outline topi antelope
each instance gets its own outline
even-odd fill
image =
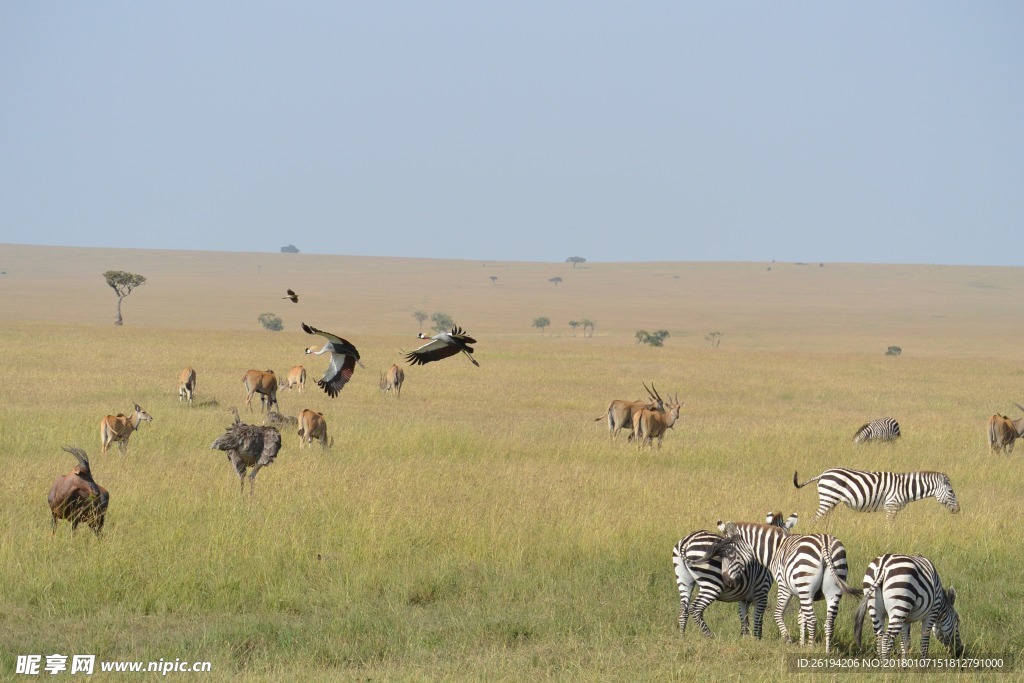
[[[231,407],[235,420],[234,424],[226,429],[225,433],[213,442],[211,448],[227,452],[228,457],[240,479],[240,492],[244,492],[244,484],[247,468],[252,467],[252,471],[249,475],[251,496],[254,490],[254,479],[261,468],[272,464],[281,447],[281,435],[275,427],[257,426],[241,423],[237,408]]]
[[[331,398],[335,398],[352,377],[357,363],[363,368],[359,353],[355,346],[346,340],[335,335],[310,326],[305,323],[301,323],[303,330],[309,334],[319,335],[328,340],[320,350],[309,348],[305,349],[306,354],[322,355],[330,352],[330,363],[323,377],[317,383]]]
[[[684,403],[678,400],[678,392],[675,397],[665,404],[665,412],[660,412],[644,409],[634,414],[633,419],[633,429],[638,451],[645,443],[653,446],[653,439],[657,437],[659,450],[661,448],[663,437],[666,431],[674,426],[680,415],[681,408]]]
[[[277,396],[278,382],[276,376],[272,370],[261,371],[250,368],[243,377],[243,383],[247,393],[246,404],[252,412],[251,402],[254,395],[258,393],[261,395],[261,413],[264,409],[271,410],[278,405]]]
[[[300,365],[296,365],[289,370],[284,387],[290,390],[297,386],[300,393],[303,392],[306,381],[306,371],[304,367]]]
[[[405,378],[404,370],[396,364],[392,364],[385,375],[381,372],[380,383],[380,388],[385,394],[393,390],[396,398],[400,398],[401,388]]]
[[[450,332],[442,332],[432,337],[428,337],[421,332],[417,337],[421,339],[429,339],[430,341],[413,351],[406,354],[407,361],[412,365],[422,365],[447,358],[463,352],[473,365],[479,367],[479,363],[471,356],[474,350],[470,345],[478,342],[457,326],[453,326]]]
[[[614,439],[624,427],[630,431],[629,440],[635,436],[632,432],[634,415],[644,409],[664,412],[664,404],[661,398],[657,395],[656,388],[652,391],[644,382],[643,385],[651,400],[647,402],[639,401],[613,400],[609,405],[605,415],[595,418],[595,422],[606,418],[608,422],[610,440]]]
[[[190,367],[186,367],[181,372],[179,378],[179,402],[187,401],[190,406],[193,404],[194,392],[196,385],[196,371]]]
[[[140,427],[142,421],[151,422],[153,418],[137,404],[134,404],[134,411],[130,417],[120,413],[116,416],[108,415],[101,420],[100,430],[101,436],[101,453],[105,454],[112,443],[118,443],[119,449],[122,454],[127,453],[128,440],[132,433]]]
[[[323,413],[319,413],[309,409],[304,409],[300,415],[298,421],[300,427],[298,431],[300,449],[305,445],[311,447],[313,440],[317,440],[324,449],[328,446],[327,425]]]
[[[1000,451],[1008,454],[1012,453],[1015,440],[1024,435],[1024,418],[1015,420],[1000,414],[995,414],[990,417],[987,424],[987,434],[989,446],[992,451]],[[1019,408],[1024,409],[1020,404],[1015,404]]]
[[[79,523],[84,522],[99,536],[102,530],[109,501],[109,492],[93,480],[87,455],[82,449],[64,446],[63,450],[71,454],[77,459],[79,464],[66,475],[56,477],[48,495],[48,502],[51,513],[51,534],[55,533],[58,519],[70,520],[73,535]]]

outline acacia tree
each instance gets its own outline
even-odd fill
[[[540,329],[542,336],[545,328],[550,325],[550,319],[546,317],[538,317],[533,320],[532,326],[536,328]]]
[[[585,258],[578,256],[573,256],[566,259],[566,262],[572,263],[574,270],[577,264],[586,262]]]
[[[145,283],[146,279],[144,276],[123,271],[107,271],[103,275],[107,283],[115,292],[118,298],[114,324],[119,326],[123,324],[121,309],[122,300],[129,295],[134,288]]]
[[[455,325],[453,318],[448,314],[441,312],[436,312],[430,318],[434,323],[433,330],[437,332],[444,332],[452,329]]]
[[[580,322],[583,328],[584,336],[589,336],[592,337],[593,335],[595,325],[594,321],[587,318],[583,318]],[[588,326],[590,329],[590,334],[588,335],[586,333]]]
[[[558,284],[562,282],[562,278],[557,276],[549,279],[549,282],[551,282],[557,287]]]
[[[419,324],[419,331],[422,332],[422,327],[423,323],[428,319],[428,315],[424,312],[418,310],[411,314],[415,317]]]
[[[576,328],[580,326],[582,324],[578,321],[574,320],[568,322],[568,324],[572,329],[572,333],[574,338],[576,335]]]

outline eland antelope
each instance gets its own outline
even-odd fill
[[[179,402],[187,401],[189,405],[193,405],[194,392],[196,385],[196,371],[190,367],[186,367],[181,372],[179,376]]]
[[[73,535],[79,523],[84,522],[99,536],[102,530],[109,501],[109,492],[94,481],[87,455],[82,449],[64,445],[63,450],[74,456],[79,464],[68,473],[55,479],[48,495],[48,502],[51,513],[51,533],[55,533],[58,519],[66,519],[71,523]]]
[[[122,454],[126,454],[129,438],[134,431],[138,429],[143,421],[150,422],[154,419],[136,403],[133,412],[129,417],[120,413],[116,415],[108,415],[103,418],[100,425],[101,441],[101,453],[105,454],[112,443],[118,443],[119,449]]]
[[[630,430],[629,440],[633,439],[633,419],[634,415],[644,409],[664,412],[664,403],[656,391],[642,383],[650,398],[650,402],[619,400],[615,400],[610,403],[605,414],[594,419],[595,423],[607,418],[610,440],[615,438],[623,428]]]
[[[258,393],[261,397],[261,412],[272,409],[278,405],[277,397],[278,381],[273,371],[269,369],[264,371],[249,369],[242,378],[247,393],[246,404],[251,412],[252,410],[251,402],[254,395]]]
[[[407,361],[412,365],[422,365],[454,356],[461,352],[468,358],[473,365],[479,367],[479,363],[472,357],[474,350],[470,345],[478,342],[471,337],[461,328],[454,326],[450,332],[442,332],[429,338],[421,332],[417,335],[419,339],[429,339],[430,341],[413,351],[406,354]]]
[[[305,349],[306,354],[322,355],[330,352],[330,363],[323,377],[317,383],[331,398],[335,398],[353,376],[356,363],[365,368],[361,362],[359,353],[355,346],[346,340],[335,335],[310,326],[303,322],[302,329],[309,334],[319,335],[328,340],[320,350],[309,348]]]
[[[299,428],[298,433],[300,450],[304,445],[311,446],[314,440],[319,441],[321,447],[325,448],[328,446],[327,425],[323,414],[309,409],[304,409],[298,419]]]
[[[284,387],[290,390],[297,386],[299,393],[303,392],[306,381],[306,371],[304,367],[300,365],[296,365],[289,370]]]
[[[1024,435],[1024,417],[1016,420],[1000,414],[995,414],[990,417],[987,424],[987,435],[989,447],[993,451],[1000,451],[1008,454],[1012,453],[1015,440]],[[1019,404],[1015,404],[1019,408],[1024,409]]]
[[[393,390],[396,398],[400,398],[401,388],[405,378],[404,370],[396,364],[393,364],[388,370],[386,375],[381,372],[380,383],[380,388],[385,394]]]
[[[672,428],[679,418],[681,409],[685,402],[680,402],[677,394],[664,406],[665,412],[644,409],[634,414],[633,419],[633,429],[638,451],[645,443],[653,446],[653,439],[657,437],[659,449],[661,447],[664,435],[667,430]]]

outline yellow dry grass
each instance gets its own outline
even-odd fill
[[[740,640],[733,605],[713,605],[706,616],[718,639],[676,633],[677,597],[670,564],[671,546],[683,535],[721,519],[758,520],[770,509],[800,512],[802,529],[829,530],[847,544],[855,584],[871,558],[884,551],[924,553],[958,591],[965,639],[971,654],[1020,654],[1020,456],[992,456],[983,442],[985,418],[1021,400],[1021,269],[904,266],[760,264],[525,264],[297,255],[71,249],[1,245],[0,449],[5,475],[0,482],[0,672],[12,673],[17,654],[95,654],[107,660],[210,660],[214,671],[201,679],[548,680],[713,680],[728,673],[775,680],[787,676],[785,655],[808,651],[781,643],[770,621],[763,641]],[[335,448],[300,450],[292,429],[275,464],[258,474],[255,497],[242,496],[227,460],[208,446],[230,421],[227,406],[242,405],[244,370],[306,366],[312,379],[321,375],[326,361],[302,354],[315,340],[298,330],[300,320],[339,334],[356,343],[366,366],[334,401],[309,382],[306,393],[280,392],[282,410],[293,415],[308,407],[324,413]],[[871,469],[938,469],[950,474],[964,510],[953,517],[931,500],[913,504],[888,528],[883,517],[841,510],[815,525],[816,493],[790,484],[794,469],[805,478],[839,465]],[[65,522],[51,538],[45,499],[51,480],[73,465],[62,444],[83,446],[112,501],[104,539],[83,530],[73,539]],[[643,380],[686,400],[682,418],[658,452],[610,442],[600,416],[611,399],[640,397]],[[408,370],[401,400],[379,394],[377,374],[417,345],[415,311],[446,312],[478,338],[478,369],[460,357]],[[137,402],[155,417],[131,438],[128,454],[99,454],[99,418],[128,410]],[[849,441],[860,423],[889,413],[900,421],[905,437],[895,445],[855,447]],[[115,298],[100,274],[111,269],[142,273],[149,281],[124,301],[125,327],[112,326]],[[198,370],[195,408],[179,405],[175,382],[185,364]],[[637,347],[632,336],[638,328],[670,330],[665,348]],[[853,601],[840,608],[838,648],[850,652]],[[268,333],[255,320],[264,311],[282,315],[287,331]],[[568,320],[596,320],[595,337],[572,336]],[[702,338],[713,329],[725,335],[715,351]],[[543,336],[530,323],[540,315],[553,321]],[[288,286],[302,295],[298,305],[280,299]],[[905,349],[899,359],[882,356],[893,343]]]

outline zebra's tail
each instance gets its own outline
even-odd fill
[[[819,480],[824,473],[818,475],[812,478],[801,484],[798,479],[798,471],[794,471],[793,483],[796,488],[802,488],[807,485],[811,483]]]
[[[862,589],[853,588],[840,577],[835,567],[832,556],[832,543],[829,543],[827,547],[823,549],[823,553],[826,564],[833,577],[841,591],[842,595],[846,595],[852,597],[862,597],[864,593]]]
[[[879,574],[874,583],[864,590],[864,596],[856,611],[854,625],[854,639],[858,650],[861,646],[864,619],[870,603],[878,584],[881,580],[881,574]]]

